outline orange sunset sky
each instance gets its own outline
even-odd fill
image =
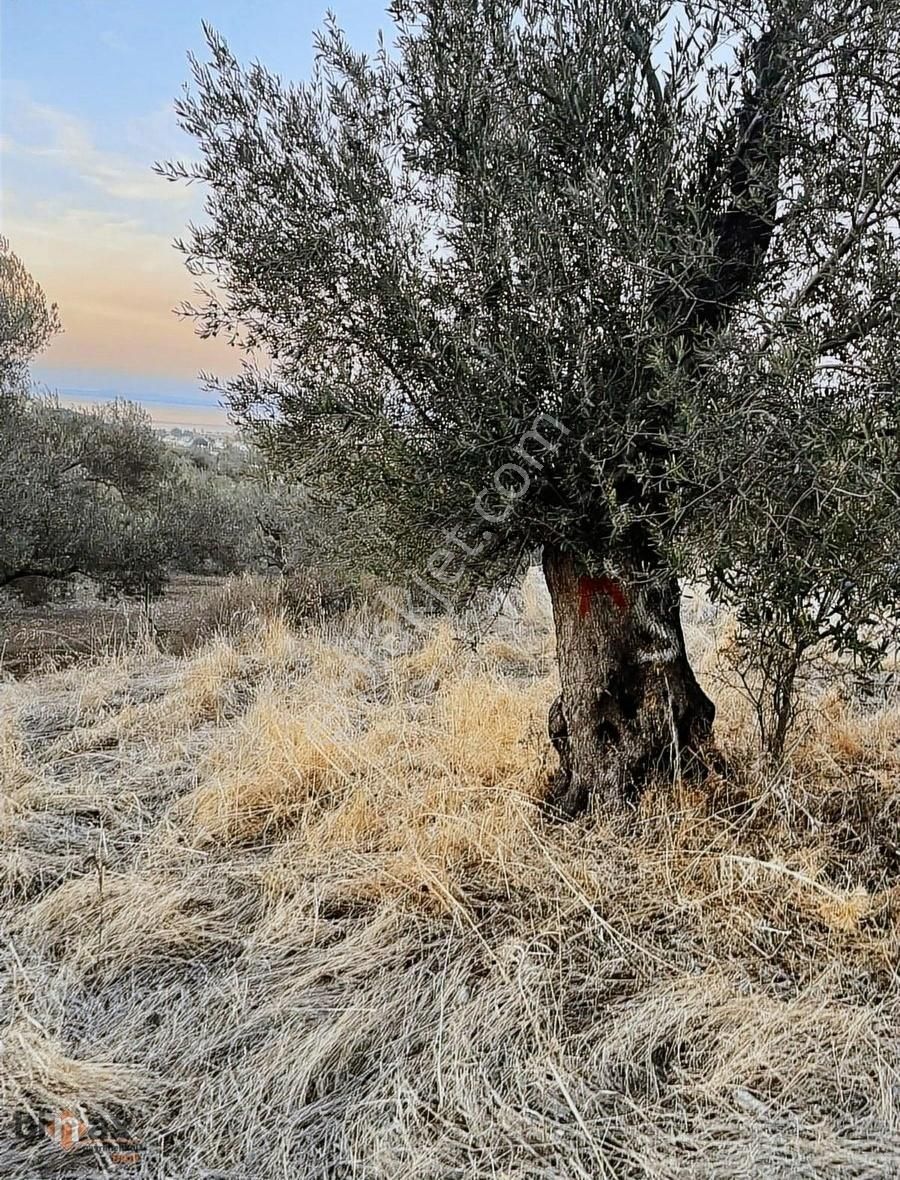
[[[135,0],[0,0],[0,229],[51,300],[58,303],[64,330],[32,368],[35,380],[70,401],[104,401],[120,395],[143,403],[158,421],[224,426],[227,416],[198,378],[201,370],[225,376],[238,368],[240,356],[221,342],[199,340],[190,322],[177,319],[172,309],[192,295],[193,283],[172,243],[192,220],[203,220],[203,190],[167,182],[153,172],[154,161],[195,157],[196,145],[177,127],[172,104],[189,75],[188,50],[204,57],[203,19],[216,26],[243,60],[259,59],[288,79],[307,77],[312,60],[313,35],[325,16],[325,5],[294,0]],[[342,23],[358,45],[373,44],[384,14],[380,3],[349,0],[340,9]]]

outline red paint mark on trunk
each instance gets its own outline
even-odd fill
[[[610,599],[623,615],[628,609],[628,600],[622,585],[616,580],[604,574],[598,577],[586,575],[580,577],[578,582],[579,596],[579,615],[583,618],[589,614],[594,597],[598,594],[602,594]]]

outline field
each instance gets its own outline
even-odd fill
[[[190,645],[198,625],[198,609],[223,582],[223,578],[180,574],[173,578],[165,594],[151,603],[148,614],[142,601],[130,599],[98,601],[94,595],[78,594],[71,600],[36,606],[22,606],[8,601],[0,607],[0,673],[19,675],[50,665],[57,667],[81,663],[86,659],[115,651],[140,640],[149,631],[162,649],[182,652]]]
[[[633,813],[553,824],[539,806],[552,765],[545,738],[546,708],[554,693],[553,639],[545,598],[534,578],[491,620],[433,620],[424,636],[396,626],[380,609],[361,606],[335,620],[295,630],[270,612],[183,655],[162,652],[148,634],[110,654],[0,684],[0,835],[3,899],[0,1174],[13,1180],[100,1175],[237,1180],[280,1178],[643,1178],[657,1180],[894,1176],[900,1174],[900,710],[890,699],[861,707],[830,689],[813,701],[783,773],[763,774],[754,755],[747,707],[728,675],[729,625],[695,609],[688,630],[697,666],[719,707],[718,739],[730,770],[706,784],[660,783]]]

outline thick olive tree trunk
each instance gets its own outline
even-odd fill
[[[547,803],[569,817],[582,811],[592,799],[611,807],[636,798],[645,784],[654,777],[675,775],[689,764],[710,736],[715,708],[697,682],[687,658],[680,616],[680,589],[671,575],[653,577],[618,562],[616,575],[589,575],[570,554],[545,546],[543,565],[554,613],[561,692],[550,711],[550,735],[561,761]]]

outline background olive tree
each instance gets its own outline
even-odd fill
[[[167,549],[156,506],[156,492],[172,471],[171,455],[153,432],[147,417],[136,407],[122,404],[82,413],[66,409],[50,399],[7,392],[0,400],[0,510],[4,523],[0,554],[0,587],[12,587],[25,579],[64,583],[79,575],[93,579],[105,592],[156,593],[165,581]]]
[[[21,261],[12,251],[8,240],[0,235],[0,391],[16,386],[26,378],[28,364],[60,329],[56,304],[48,304],[43,291],[26,269]]]
[[[449,596],[498,579],[540,545],[556,624],[561,686],[549,723],[561,763],[554,799],[569,814],[584,806],[592,790],[611,803],[634,795],[653,774],[678,772],[709,738],[714,709],[689,668],[681,626],[678,575],[703,572],[709,536],[718,537],[717,566],[737,574],[748,533],[727,527],[735,504],[750,523],[785,489],[778,465],[799,460],[798,417],[835,439],[844,403],[868,407],[895,378],[888,342],[895,327],[900,113],[898,0],[758,0],[678,6],[652,0],[396,0],[391,35],[371,58],[354,50],[333,22],[319,35],[317,64],[309,82],[287,86],[260,65],[242,68],[219,36],[209,31],[210,62],[194,62],[194,90],[177,104],[181,122],[200,147],[200,163],[164,167],[171,179],[198,179],[207,185],[207,219],[183,244],[190,270],[211,280],[193,313],[202,334],[227,333],[272,360],[264,370],[249,363],[225,394],[280,464],[381,513],[380,548],[392,568],[420,568]],[[748,439],[768,414],[790,452],[762,465],[762,485],[722,459],[733,436]],[[796,338],[802,340],[810,384],[782,383]],[[802,409],[825,388],[834,394],[823,418]],[[895,464],[889,445],[874,461]]]

